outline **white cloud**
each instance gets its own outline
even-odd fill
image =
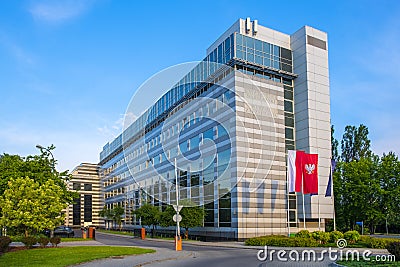
[[[116,138],[118,135],[122,133],[123,129],[125,129],[138,118],[137,117],[136,115],[130,112],[129,112],[125,114],[121,114],[119,118],[111,125],[105,125],[101,127],[98,127],[97,130],[100,134],[107,137],[112,141],[112,139]]]
[[[77,17],[85,12],[92,5],[93,1],[75,0],[61,0],[57,1],[36,1],[31,3],[33,4],[29,7],[29,11],[35,20],[50,22],[61,22]]]

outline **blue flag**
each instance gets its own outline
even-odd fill
[[[332,187],[333,182],[332,175],[334,171],[336,166],[336,162],[335,160],[331,160],[331,171],[330,171],[328,183],[325,195],[325,197],[332,197],[333,191],[332,193],[333,185]]]

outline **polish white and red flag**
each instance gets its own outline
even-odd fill
[[[289,192],[299,192],[305,194],[318,194],[318,154],[309,154],[302,151],[288,150],[288,169],[287,173],[288,181],[288,188]]]

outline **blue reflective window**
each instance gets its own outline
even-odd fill
[[[279,57],[280,55],[280,47],[275,45],[273,46],[274,54],[273,52],[274,56],[275,56]]]
[[[263,42],[259,40],[255,40],[255,50],[262,51],[263,43],[262,45]]]
[[[196,136],[190,139],[190,149],[197,149],[199,146],[199,138],[200,137]]]
[[[237,50],[236,53],[236,57],[240,59],[245,59],[242,51],[241,50]]]
[[[224,126],[220,124],[220,126],[219,124],[217,128],[218,132],[218,138],[228,135],[228,129],[224,129],[226,128]]]
[[[181,153],[184,153],[188,151],[188,143],[189,142],[185,141],[179,144],[179,145]]]
[[[263,64],[263,60],[261,56],[257,56],[256,54],[255,59],[255,63],[258,64],[262,65]]]
[[[265,42],[263,42],[263,52],[269,54],[271,53],[271,49],[270,47],[271,45],[269,43]]]
[[[251,62],[254,62],[254,54],[252,53],[247,53],[247,60]]]
[[[214,130],[215,129],[211,128],[210,129],[204,132],[203,135],[203,140],[206,139],[208,139],[213,140],[214,138]]]
[[[249,48],[252,48],[253,50],[254,46],[254,39],[246,36],[245,38],[246,42],[246,46]]]
[[[270,67],[271,67],[271,61],[269,57],[265,57],[264,60],[264,65]]]
[[[243,45],[243,35],[239,34],[236,34],[236,45]]]

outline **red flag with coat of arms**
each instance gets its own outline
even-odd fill
[[[304,153],[303,158],[302,156],[303,178],[303,194],[318,194],[318,154],[312,154]]]

